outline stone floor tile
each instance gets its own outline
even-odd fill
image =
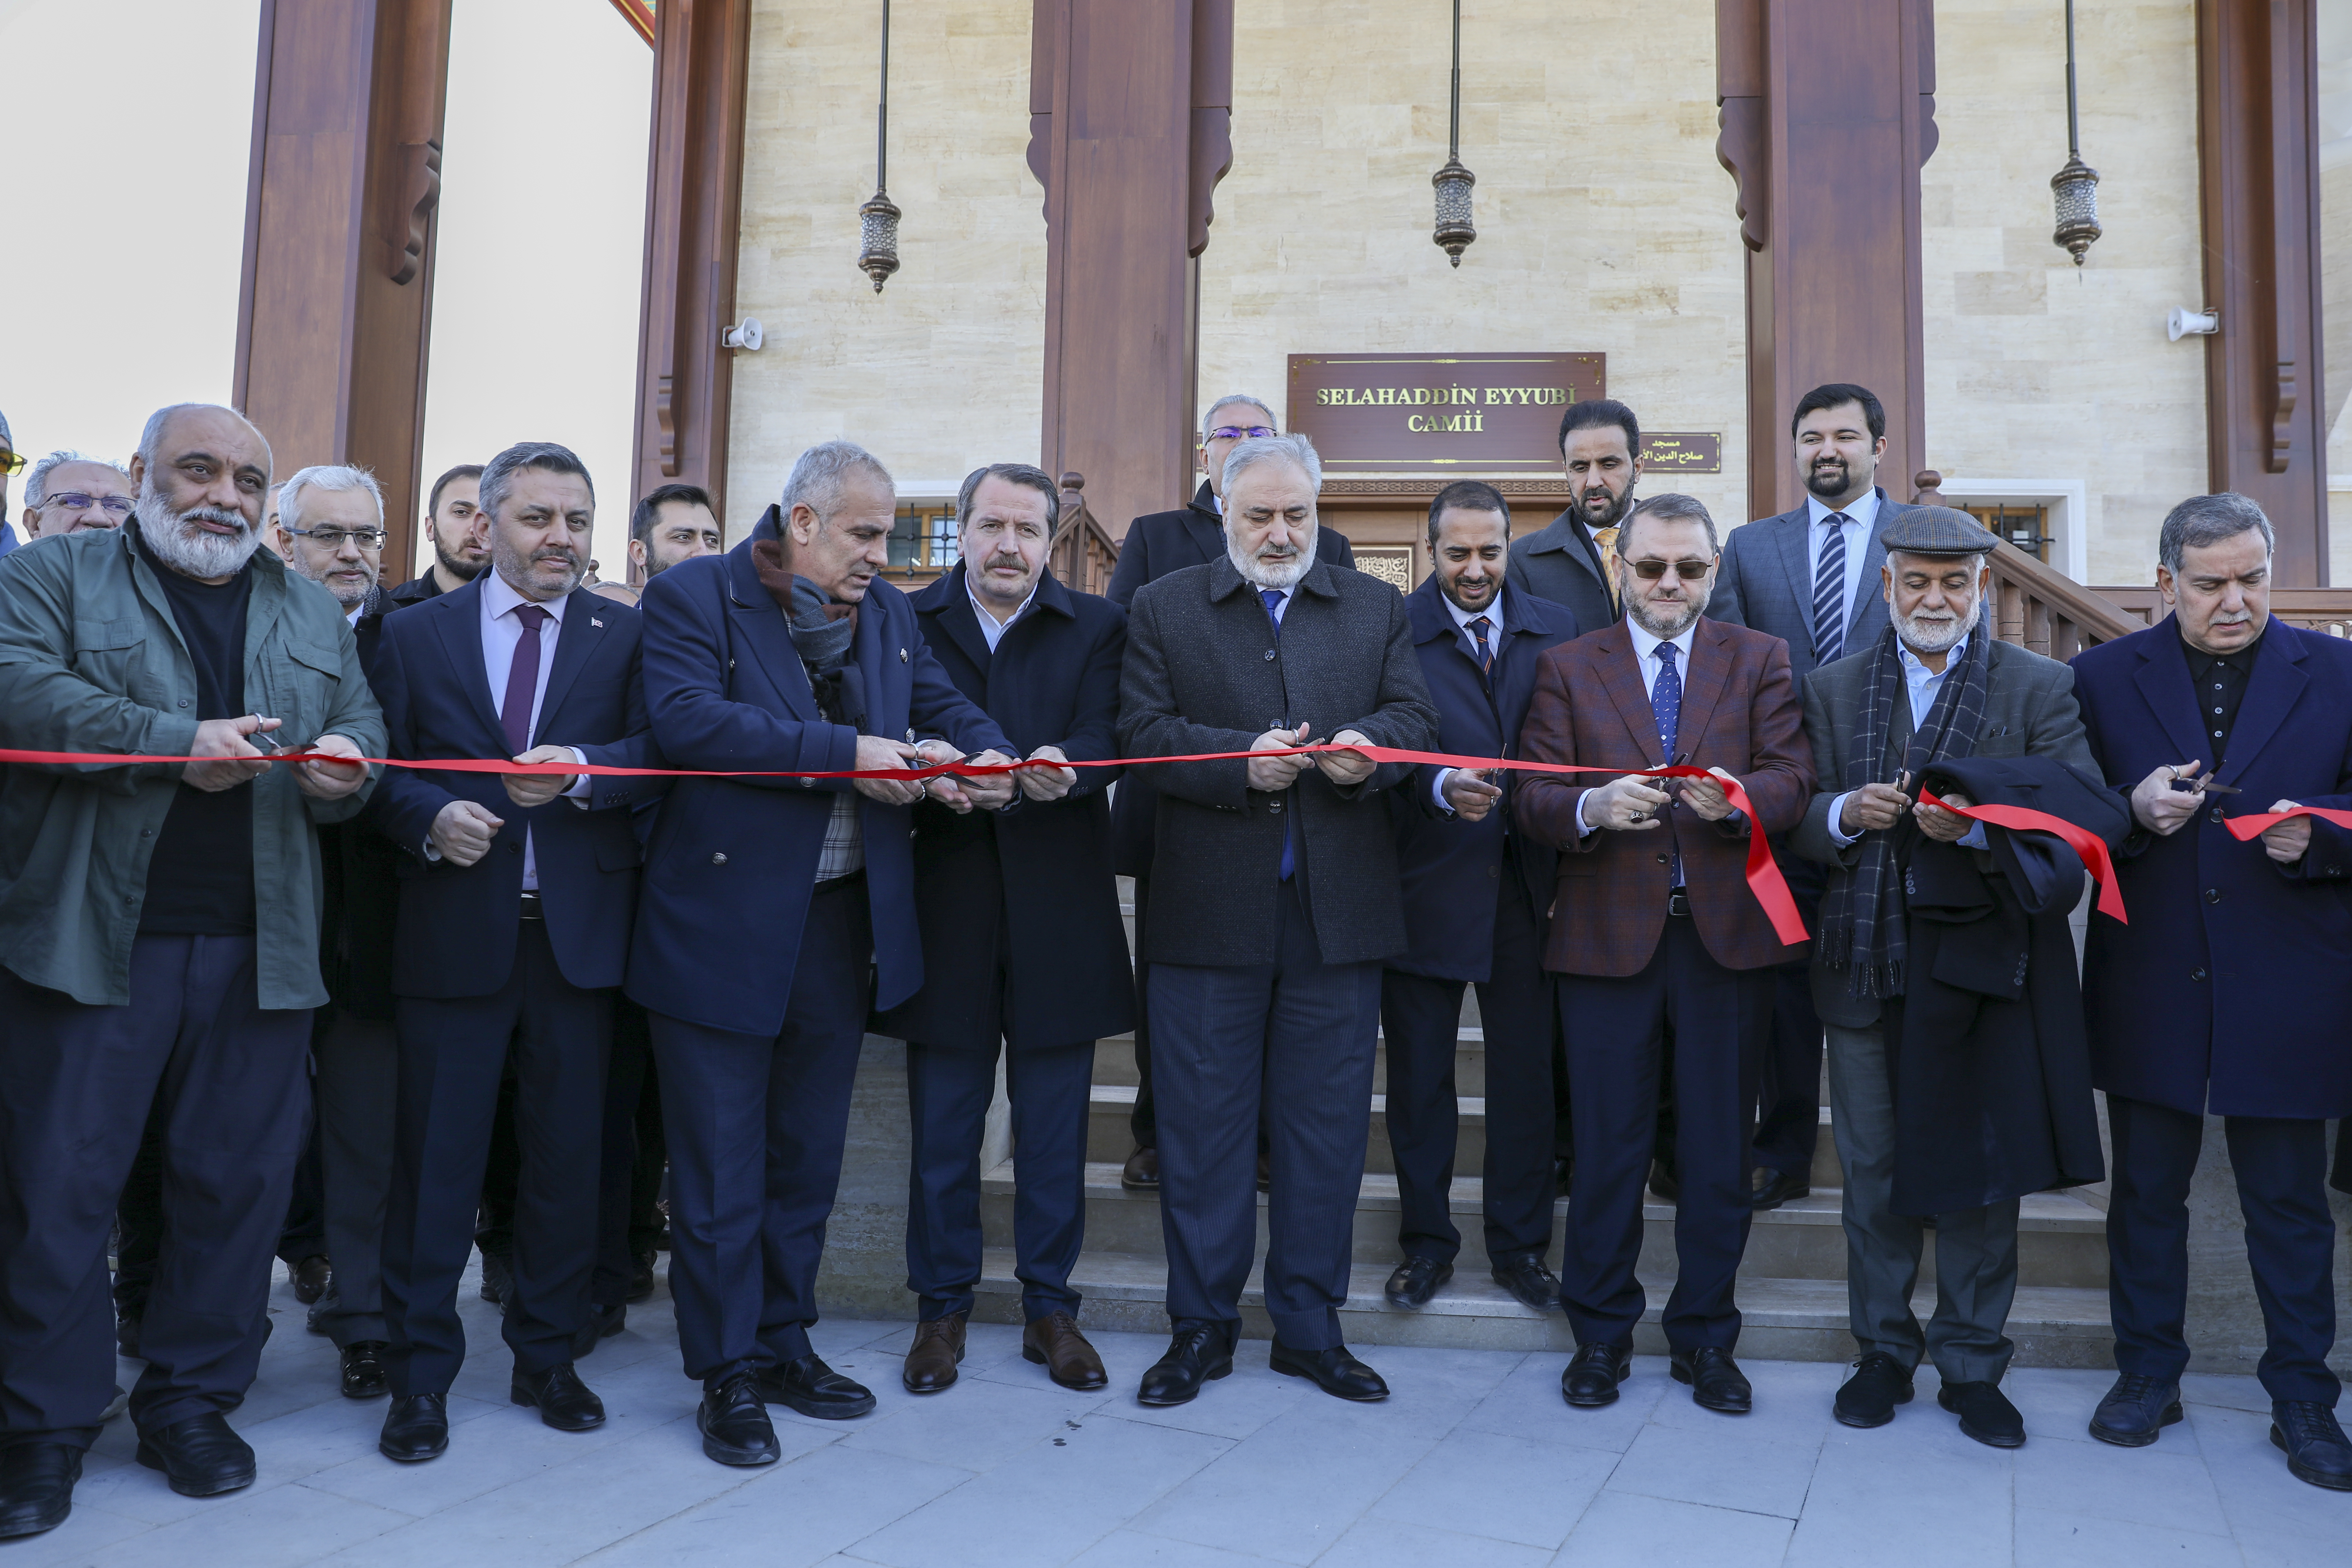
[[[2019,1455],[2015,1468],[2015,1501],[2021,1512],[2026,1509],[2198,1533],[2227,1535],[2230,1528],[2201,1455],[2186,1448],[2166,1451],[2161,1444],[2133,1450],[2093,1440],[2085,1443],[2032,1444]]]
[[[831,1445],[778,1466],[743,1471],[747,1483],[654,1525],[583,1560],[595,1568],[662,1568],[690,1562],[697,1568],[802,1568],[833,1554],[972,1479],[971,1472]]]
[[[1238,1362],[1232,1376],[1206,1383],[1195,1399],[1181,1405],[1160,1407],[1141,1405],[1135,1398],[1136,1382],[1113,1379],[1109,1391],[1114,1396],[1098,1408],[1125,1419],[1239,1439],[1252,1436],[1272,1421],[1298,1407],[1307,1397],[1327,1398],[1303,1381],[1272,1373],[1261,1360],[1255,1368]]]
[[[1554,1559],[1551,1550],[1444,1529],[1370,1517],[1356,1523],[1317,1563],[1318,1568],[1544,1568]]]
[[[1611,1489],[1795,1519],[1802,1509],[1819,1449],[1819,1443],[1785,1442],[1750,1436],[1737,1428],[1737,1417],[1725,1416],[1720,1431],[1651,1425],[1633,1442],[1606,1485]]]
[[[1372,1507],[1365,1531],[1393,1521],[1445,1531],[1463,1531],[1549,1552],[1560,1544],[1619,1461],[1607,1452],[1463,1428],[1449,1435]]]
[[[2267,1415],[2272,1407],[2272,1397],[2254,1376],[2189,1373],[2180,1379],[2182,1396],[2185,1403],[2210,1405]]]
[[[75,1561],[94,1568],[286,1568],[314,1563],[352,1543],[365,1542],[414,1522],[405,1515],[290,1483],[275,1489],[249,1490],[200,1500],[207,1505],[201,1512],[128,1538]]]
[[[2352,1493],[2320,1489],[2296,1479],[2286,1468],[2285,1456],[2269,1441],[2270,1413],[2254,1413],[2199,1404],[2189,1408],[2203,1458],[2229,1522],[2237,1531],[2260,1531],[2274,1536],[2307,1535],[2338,1542],[2352,1542]]]
[[[2235,1542],[2226,1535],[2202,1534],[2180,1530],[2020,1505],[2015,1520],[2015,1559],[2031,1568],[2143,1568],[2158,1562],[2169,1568],[2240,1568],[2245,1558]]]
[[[156,1527],[145,1521],[89,1506],[78,1490],[74,1506],[67,1521],[54,1530],[34,1536],[16,1537],[0,1543],[0,1563],[8,1568],[70,1568],[94,1561],[104,1550]]]
[[[1103,1539],[1073,1561],[1068,1568],[1265,1568],[1272,1560],[1233,1552],[1195,1543],[1120,1531]]]
[[[1785,1518],[1603,1489],[1552,1561],[1559,1568],[1779,1568],[1788,1546],[1791,1525]]]
[[[1633,1375],[1621,1387],[1619,1400],[1595,1411],[1567,1406],[1560,1394],[1560,1380],[1569,1358],[1549,1352],[1528,1353],[1492,1391],[1461,1420],[1459,1426],[1622,1454],[1649,1422],[1671,1387],[1664,1357],[1635,1357]]]
[[[1051,1387],[1033,1388],[977,1380],[929,1395],[910,1395],[899,1388],[893,1398],[883,1399],[874,1416],[853,1423],[842,1441],[850,1447],[976,1471],[987,1470],[1035,1443],[1063,1434],[1110,1397],[1108,1391],[1081,1396]]]
[[[2006,1568],[2011,1561],[2012,1463],[2010,1456],[1958,1436],[1957,1431],[1908,1419],[1908,1411],[1890,1426],[1863,1431],[1834,1427],[1823,1442],[1788,1555],[1789,1568],[1875,1568],[1899,1558],[1910,1568]]]
[[[2246,1568],[2341,1568],[2346,1556],[2345,1538],[2278,1533],[2256,1527],[2239,1526],[2232,1534],[2243,1555]]]

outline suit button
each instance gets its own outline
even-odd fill
[[[2221,901],[2222,894],[2219,889],[2208,889],[2205,895],[2209,904],[2217,904]]]
[[[184,699],[180,699],[177,704],[181,709],[189,706],[190,700]]]
[[[2211,808],[2210,815],[2210,820],[2217,824],[2225,821],[2223,809],[2218,805]]]
[[[1499,866],[1489,864],[1488,872],[1490,879],[1499,879]]]
[[[728,856],[722,852],[714,852],[711,857],[711,863],[715,866],[725,866],[728,862]]]
[[[1670,856],[1665,853],[1657,853],[1654,858],[1657,862],[1662,865],[1670,863]]]
[[[1284,808],[1282,801],[1276,800],[1269,804],[1269,812],[1273,814],[1280,814]]]
[[[2192,981],[2202,982],[2208,978],[2208,972],[2202,968],[2198,968],[2190,972],[2189,977]]]
[[[1276,658],[1276,650],[1272,648],[1266,648],[1264,653],[1264,660],[1271,662]]]
[[[510,841],[508,846],[509,852],[518,855],[521,853],[521,847],[520,843]]]

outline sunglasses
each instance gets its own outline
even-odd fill
[[[22,472],[28,462],[25,456],[9,449],[0,448],[0,475],[14,476]]]
[[[134,504],[132,498],[119,496],[96,497],[81,492],[58,492],[44,497],[39,504],[40,508],[61,507],[77,511],[83,511],[100,506],[110,515],[119,518],[128,517]]]
[[[1628,563],[1636,575],[1645,581],[1657,581],[1664,577],[1670,566],[1681,580],[1690,583],[1702,579],[1713,569],[1713,562],[1685,560],[1670,563],[1653,559],[1645,559]]]
[[[1208,434],[1208,439],[1221,439],[1264,438],[1276,436],[1278,432],[1271,426],[1231,426],[1214,427]]]

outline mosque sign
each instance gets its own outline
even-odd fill
[[[1290,428],[1313,439],[1328,473],[1550,473],[1560,466],[1556,435],[1561,412],[1570,403],[1606,395],[1603,353],[1290,354],[1286,418]]]

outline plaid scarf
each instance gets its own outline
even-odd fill
[[[1907,952],[1907,919],[1901,865],[1917,826],[1906,816],[1892,829],[1865,832],[1860,858],[1852,871],[1832,878],[1822,900],[1817,955],[1831,967],[1850,969],[1848,995],[1859,999],[1903,995]],[[1958,670],[1948,670],[1927,720],[1908,738],[1900,772],[1909,772],[1915,784],[1931,763],[1971,755],[1984,710],[1991,637],[1981,624],[1971,629]],[[1909,700],[1895,627],[1890,624],[1875,648],[1862,700],[1864,726],[1846,762],[1842,785],[1848,792],[1872,781],[1889,746],[1895,701]]]

